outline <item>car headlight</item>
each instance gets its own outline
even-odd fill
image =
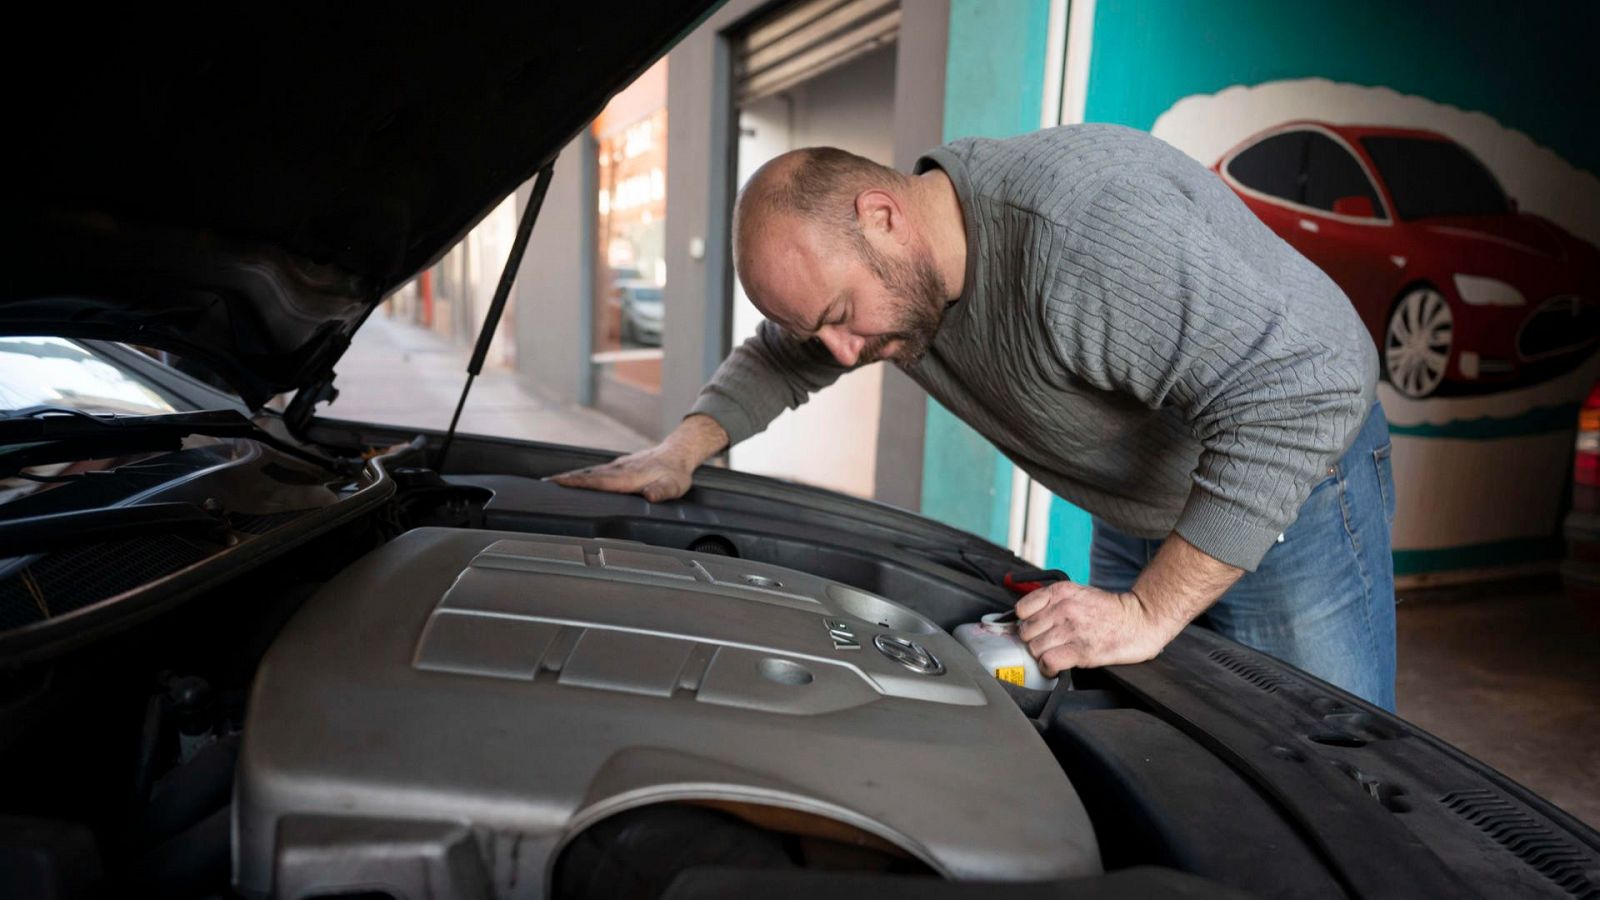
[[[1508,307],[1525,305],[1525,299],[1519,290],[1510,284],[1500,280],[1486,277],[1457,274],[1454,277],[1454,283],[1460,297],[1467,304],[1477,306],[1503,306]]]

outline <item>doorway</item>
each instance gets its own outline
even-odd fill
[[[760,165],[789,150],[810,146],[835,146],[887,165],[893,165],[893,122],[899,6],[891,0],[812,0],[786,8],[750,28],[736,45],[735,90],[737,123],[736,182],[740,188]],[[729,457],[733,469],[778,476],[863,497],[873,496],[883,367],[875,364],[849,373],[798,409],[784,412],[763,432],[731,449]],[[730,349],[753,335],[761,316],[735,281],[731,306]]]

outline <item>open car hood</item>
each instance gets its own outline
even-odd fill
[[[572,3],[485,4],[468,12],[427,5],[297,4],[256,9],[164,4],[47,10],[1,64],[13,177],[0,216],[6,274],[0,281],[0,334],[45,334],[118,340],[159,347],[205,364],[232,383],[252,408],[278,394],[326,381],[358,325],[389,292],[437,260],[501,200],[543,167],[620,90],[717,5],[717,0],[588,0]]]

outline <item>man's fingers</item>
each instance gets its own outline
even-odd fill
[[[1033,617],[1019,622],[1018,635],[1025,643],[1049,631],[1055,623],[1054,617],[1040,613],[1036,613]]]
[[[587,468],[559,474],[551,477],[551,481],[563,486],[574,487],[593,487],[598,485],[605,477],[594,468]]]
[[[1086,593],[1097,593],[1095,588],[1069,581],[1058,581],[1044,586],[1028,594],[1019,601],[1016,607],[1019,618],[1024,619],[1035,615],[1050,606],[1073,602],[1079,599]]]
[[[1070,629],[1066,625],[1058,623],[1033,639],[1025,641],[1029,654],[1040,660],[1044,655],[1053,649],[1066,644],[1072,639],[1073,635]]]
[[[640,492],[647,501],[654,503],[674,499],[681,494],[675,490],[675,486],[664,478],[658,478],[644,487]]]
[[[1046,677],[1055,677],[1061,673],[1077,666],[1081,663],[1081,658],[1075,649],[1068,646],[1060,646],[1044,654],[1039,660],[1041,673]]]
[[[562,486],[579,488],[614,491],[628,491],[636,489],[637,485],[630,482],[638,475],[611,464],[571,471],[552,476],[550,480]]]
[[[1016,611],[1019,619],[1027,619],[1040,611],[1050,602],[1050,592],[1048,587],[1033,591],[1022,598],[1016,605]]]

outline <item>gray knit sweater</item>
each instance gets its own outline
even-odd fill
[[[1374,401],[1377,353],[1347,298],[1329,278],[1265,227],[1213,172],[1149,134],[1114,126],[1081,124],[1004,140],[962,139],[935,149],[919,161],[917,171],[941,168],[953,182],[964,217],[969,251],[964,293],[950,308],[929,353],[907,374],[1051,491],[1131,535],[1158,539],[1174,531],[1214,558],[1252,571],[1355,435]],[[798,340],[768,321],[734,351],[703,390],[693,410],[716,419],[736,443],[765,428],[785,407],[795,407],[844,372],[819,345]]]

